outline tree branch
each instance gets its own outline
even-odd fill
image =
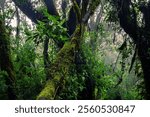
[[[82,19],[83,24],[84,23],[87,23],[91,15],[93,15],[96,9],[99,5],[101,1],[99,0],[91,0],[89,4],[89,8],[88,11],[87,11]]]
[[[19,9],[29,18],[32,22],[37,23],[37,20],[39,20],[43,19],[43,17],[42,13],[39,12],[34,9],[33,8],[33,7],[30,1],[28,0],[27,0],[24,2],[23,2],[20,0],[11,0],[15,3],[16,7],[17,5]]]
[[[78,22],[81,22],[81,11],[78,4],[77,4],[76,0],[70,0],[72,1],[74,10],[76,14],[76,18]]]
[[[136,43],[138,38],[137,39],[139,28],[136,22],[136,15],[133,10],[133,12],[131,12],[130,6],[132,6],[131,4],[131,0],[118,0],[118,5],[117,3],[118,9],[117,7],[118,11],[118,16],[120,23],[121,26],[128,35],[132,38],[135,43]]]
[[[75,30],[76,28],[77,21],[76,20],[76,15],[74,11],[73,7],[70,9],[69,16],[68,20],[66,24],[67,24],[68,34],[71,36]],[[76,1],[78,5],[79,6],[81,2],[81,0],[76,0]]]
[[[55,6],[54,0],[44,0],[44,2],[48,10],[49,14],[58,16],[58,13]]]

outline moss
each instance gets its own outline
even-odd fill
[[[48,99],[53,99],[54,97],[53,93],[54,95],[55,91],[54,93],[55,90],[54,87],[55,89],[55,85],[53,81],[52,80],[48,80],[44,88],[37,98],[38,100],[41,99],[45,99],[43,100]]]
[[[3,20],[0,16],[0,70],[2,71],[6,71],[9,76],[6,80],[6,83],[8,87],[8,91],[7,91],[9,99],[16,99],[15,92],[14,93],[15,81],[15,77],[13,65],[11,58],[10,50],[9,35],[6,30],[6,28],[4,24]]]
[[[49,79],[51,80],[48,80],[44,88],[38,96],[37,99],[54,99],[58,92],[58,89],[62,86],[64,85],[65,79],[69,73],[71,66],[75,65],[74,64],[75,58],[75,53],[78,49],[78,47],[80,40],[81,35],[80,30],[81,27],[79,26],[77,26],[76,30],[73,35],[70,42],[66,42],[62,49],[59,52],[56,57],[56,59],[49,70]]]

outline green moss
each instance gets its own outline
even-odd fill
[[[41,99],[45,99],[43,100],[48,99],[53,99],[54,97],[54,95],[55,91],[54,93],[55,89],[55,84],[52,80],[48,80],[44,88],[37,98],[38,100]]]
[[[7,33],[6,28],[4,24],[4,22],[2,18],[1,17],[0,15],[0,70],[2,71],[6,71],[9,76],[7,79],[6,77],[6,81],[8,86],[8,93],[7,91],[9,99],[16,99],[15,92],[14,93],[15,81],[15,75],[12,61],[11,57],[10,48],[10,41],[9,43],[10,38],[8,37],[11,36]]]
[[[74,65],[75,55],[75,53],[78,48],[78,43],[79,45],[81,35],[80,34],[80,26],[77,26],[76,30],[73,35],[70,42],[66,42],[62,49],[59,52],[56,57],[56,59],[49,70],[49,72],[48,70],[50,76],[49,76],[51,80],[48,80],[44,88],[38,96],[37,99],[54,99],[57,93],[57,89],[58,89],[62,86],[64,85],[65,81],[65,79],[69,73],[70,68]]]

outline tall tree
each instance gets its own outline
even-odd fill
[[[30,19],[31,19],[31,21],[37,24],[38,22],[36,21],[41,20],[45,19],[45,17],[42,12],[40,12],[33,8],[31,1],[27,1],[13,0],[13,1],[18,8]],[[76,27],[76,20],[75,16],[76,17],[75,13],[73,9],[73,7],[72,7],[69,14],[69,18],[65,25],[68,30],[68,34],[71,36],[73,33]],[[44,41],[44,48],[43,53],[44,61],[45,71],[47,79],[48,79],[48,73],[47,69],[48,71],[50,64],[51,63],[49,59],[48,52],[49,39],[47,36]],[[47,9],[49,14],[52,15],[57,16],[59,15],[56,9],[55,3],[54,0],[45,0],[43,1]],[[58,48],[62,48],[63,44],[64,43],[54,40]],[[67,1],[63,1],[62,4],[63,11],[65,10],[66,2]],[[77,3],[80,4],[81,0],[77,0]]]
[[[15,83],[15,75],[13,66],[11,58],[10,49],[10,42],[9,44],[10,39],[9,35],[6,31],[6,28],[5,27],[3,18],[0,15],[0,71],[5,71],[7,74],[8,75],[6,79],[6,83],[8,87],[7,89],[8,89],[7,91],[8,95],[8,99],[16,99],[16,96],[14,91]]]
[[[63,82],[68,74],[71,67],[71,66],[75,64],[75,60],[77,53],[79,53],[81,41],[82,41],[82,36],[84,32],[84,28],[87,23],[89,18],[94,12],[97,6],[99,5],[100,1],[101,0],[85,0],[81,2],[81,0],[71,0],[72,4],[72,6],[70,10],[68,19],[65,26],[66,26],[68,30],[68,34],[70,35],[70,41],[65,43],[58,53],[56,57],[56,60],[51,65],[48,71],[49,72],[48,74],[50,79],[47,82],[44,88],[39,95],[37,99],[53,99],[55,98],[58,91],[63,83]],[[42,13],[35,10],[32,6],[32,5],[30,1],[23,2],[19,0],[13,0],[13,1],[23,13],[27,15],[33,22],[37,23],[37,20],[43,20],[43,18],[45,18]],[[56,7],[54,1],[55,0],[44,0],[45,6],[47,7],[49,14],[57,16],[59,15],[56,9]],[[45,50],[44,52],[46,60],[47,58],[47,53],[48,47],[46,42],[45,46]],[[66,8],[63,5],[67,5],[66,4],[64,0],[62,2],[62,8]],[[89,5],[89,9],[88,7]]]
[[[99,0],[98,1],[94,0],[87,3],[87,5],[81,8],[80,7],[77,3],[76,0],[72,0],[72,2],[76,16],[77,23],[76,28],[72,36],[71,37],[70,41],[65,43],[64,45],[57,55],[56,59],[49,70],[49,73],[52,79],[47,81],[46,85],[37,98],[38,99],[54,99],[57,97],[57,93],[58,93],[61,87],[65,81],[67,79],[65,79],[69,73],[69,71],[73,65],[74,65],[76,60],[75,61],[76,56],[81,48],[80,47],[82,42],[83,36],[82,38],[85,29],[84,29],[90,16],[92,15],[99,4]],[[88,4],[90,6],[89,9],[87,8]],[[84,2],[81,4],[85,4]]]
[[[117,7],[118,16],[119,20],[121,26],[124,30],[133,40],[133,41],[136,45],[138,51],[138,55],[141,62],[142,67],[144,76],[144,79],[146,91],[146,99],[150,99],[150,80],[149,76],[150,70],[150,38],[149,40],[150,36],[150,1],[146,2],[147,1],[138,1],[138,3],[135,2],[137,1],[127,0],[113,0],[114,5]],[[143,20],[142,25],[139,25],[138,20],[138,13],[136,9],[137,9],[141,12],[143,16]]]

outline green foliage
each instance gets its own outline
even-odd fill
[[[135,82],[138,80],[134,73],[130,74],[128,73],[130,65],[131,57],[133,53],[133,46],[131,43],[129,38],[128,40],[130,41],[125,41],[120,47],[121,48],[118,47],[114,50],[110,48],[112,43],[109,38],[111,33],[107,33],[107,35],[105,34],[106,32],[104,25],[102,26],[104,27],[99,28],[99,32],[91,32],[85,34],[85,39],[86,41],[84,45],[83,46],[84,53],[86,57],[86,63],[89,69],[90,69],[90,73],[92,74],[92,78],[95,79],[96,84],[95,91],[95,98],[98,99],[142,99],[141,95],[138,88],[137,89],[138,84]],[[106,62],[105,59],[107,57],[103,56],[109,51],[113,52],[117,52],[118,51],[117,48],[121,51],[121,55],[118,60],[114,63]],[[93,46],[95,46],[94,48],[98,48],[100,48],[98,52],[97,49],[94,50],[93,52]],[[106,47],[101,49],[101,45],[105,44]],[[113,67],[114,65],[116,68],[115,70]],[[110,49],[109,50],[107,46],[109,46]],[[100,47],[97,46],[100,45]]]
[[[39,92],[42,87],[43,84],[45,79],[44,76],[44,70],[41,65],[40,65],[42,61],[39,61],[39,59],[36,63],[36,61],[39,56],[35,53],[35,46],[33,42],[31,41],[27,41],[26,43],[17,50],[16,50],[17,55],[15,65],[17,81],[16,82],[16,90],[18,98],[19,99],[35,99],[36,96]]]
[[[42,79],[43,75],[42,77],[41,73],[37,74],[35,74],[31,76],[25,75],[22,77],[22,79],[17,80],[16,85],[16,90],[18,99],[36,99],[36,97],[39,93],[41,91],[42,87],[44,84],[44,79]]]
[[[73,72],[66,78],[66,82],[64,87],[63,85],[63,90],[57,98],[58,99],[63,99],[67,100],[65,99],[73,100],[77,100],[79,95],[79,92],[82,92],[85,87],[85,79],[82,75],[82,77],[78,77],[76,73],[75,75]]]
[[[66,21],[65,19],[61,19],[61,18],[57,16],[53,16],[48,13],[47,10],[44,10],[43,13],[46,18],[46,19],[42,21],[38,21],[38,26],[37,24],[36,29],[33,33],[29,38],[34,39],[35,42],[38,43],[43,42],[43,41],[46,37],[54,40],[57,42],[58,42],[58,41],[63,43],[67,41],[68,39],[67,33],[67,29],[63,27],[65,26],[64,25]]]
[[[28,37],[32,35],[32,31],[31,30],[26,23],[24,23],[20,25],[19,29],[21,33],[19,37],[15,38],[11,37],[12,59],[13,57],[14,68],[16,79],[15,86],[15,90],[17,97],[17,99],[36,99],[36,97],[39,93],[43,87],[43,86],[45,83],[45,74],[43,64],[43,59],[40,53],[41,49],[37,47],[35,43],[34,42],[33,38],[29,40]],[[2,85],[6,85],[4,81]]]
[[[6,84],[6,78],[8,78],[8,74],[4,71],[0,71],[0,93],[1,91],[0,95],[0,99],[7,99],[7,88],[8,86]]]
[[[143,75],[140,63],[137,60],[136,55],[133,61],[135,62],[131,62],[132,55],[134,50],[133,45],[129,43],[129,38],[125,37],[125,41],[117,50],[114,46],[116,46],[114,43],[112,44],[112,29],[117,29],[118,26],[116,26],[118,21],[117,11],[116,7],[110,5],[107,1],[104,6],[101,6],[103,11],[103,22],[97,26],[97,31],[85,32],[85,40],[82,45],[81,52],[75,52],[80,57],[75,57],[78,61],[82,61],[80,65],[70,65],[71,67],[67,68],[69,72],[65,76],[66,81],[64,86],[59,87],[63,89],[60,93],[58,90],[59,95],[55,99],[79,99],[83,97],[82,92],[88,88],[94,88],[93,92],[96,100],[97,99],[143,99],[144,91],[144,84],[142,79]],[[67,61],[69,56],[69,59],[74,60],[73,51],[69,51],[71,47],[69,43],[67,46],[68,48],[64,51],[62,55],[56,58],[55,46],[59,43],[64,43],[70,40],[69,39],[67,33],[67,29],[63,27],[66,23],[66,19],[61,19],[61,17],[55,16],[50,15],[44,7],[39,8],[40,13],[42,11],[44,15],[44,21],[38,21],[38,24],[31,31],[26,23],[22,23],[19,28],[20,33],[21,31],[20,37],[15,38],[11,38],[11,42],[12,54],[15,71],[16,80],[15,85],[15,91],[18,99],[35,99],[42,89],[45,83],[46,83],[42,52],[43,52],[43,48],[41,48],[41,43],[46,39],[54,39],[49,42],[50,44],[48,52],[50,61],[56,61],[56,67],[61,67],[65,68],[70,62]],[[8,87],[6,81],[8,77],[7,73],[3,71],[0,71],[0,99],[7,99],[7,89]],[[117,53],[119,49],[121,53],[118,60],[119,62],[110,61],[108,62],[105,60],[108,59],[104,55],[108,52]],[[141,17],[139,9],[138,2],[131,7],[130,12],[134,12],[138,15],[137,18],[137,23],[140,24]],[[13,12],[12,8],[4,13],[4,18],[11,19]],[[89,5],[89,10],[90,8],[92,13],[100,2],[99,0],[95,0],[97,1]],[[95,85],[94,87],[85,85],[88,78],[94,81],[93,85]],[[52,84],[51,82],[47,85],[55,90]],[[129,67],[132,68],[131,73],[128,73]],[[64,64],[57,64],[65,60]],[[117,31],[121,34],[125,32]],[[47,90],[43,93],[49,93],[51,95]],[[57,68],[52,68],[51,71]],[[64,69],[62,72],[66,72]],[[113,44],[113,49],[111,47]],[[109,22],[109,25],[106,24]],[[112,59],[111,56],[109,59]],[[116,3],[112,4],[115,5]],[[13,28],[10,29],[13,30]]]

